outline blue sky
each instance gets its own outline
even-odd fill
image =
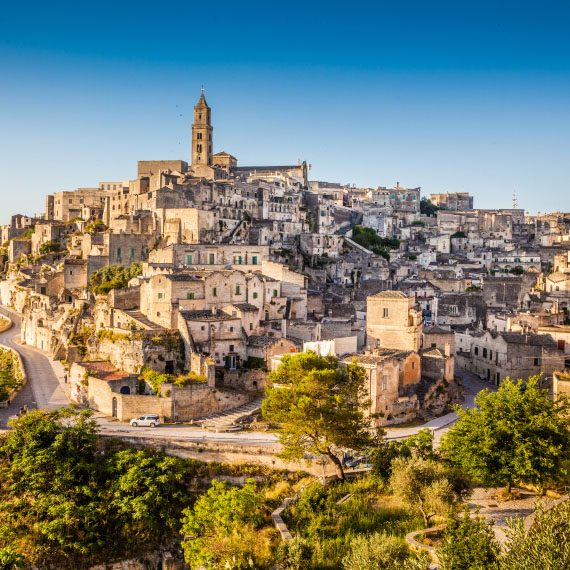
[[[510,207],[512,193],[516,190],[520,206],[530,211],[570,210],[570,6],[563,1],[517,2],[506,0],[331,2],[147,2],[69,2],[21,2],[3,6],[0,18],[0,189],[3,195],[0,223],[16,212],[41,213],[47,192],[97,185],[98,181],[134,178],[137,159],[188,159],[192,108],[204,83],[213,114],[215,151],[228,150],[243,164],[291,163],[304,158],[312,165],[311,178],[372,186],[396,184],[422,186],[423,192],[470,191],[477,207]]]

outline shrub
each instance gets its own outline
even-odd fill
[[[470,517],[469,507],[465,506],[462,517],[450,516],[443,532],[443,539],[437,550],[440,570],[489,570],[498,569],[498,560],[500,548],[496,541],[491,527],[482,516]]]

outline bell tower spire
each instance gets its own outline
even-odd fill
[[[194,108],[194,121],[192,127],[192,166],[210,166],[212,158],[213,138],[213,129],[211,125],[211,110],[206,101],[204,92],[204,88],[202,85],[200,96],[198,101]]]

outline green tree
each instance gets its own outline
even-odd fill
[[[489,570],[498,569],[498,561],[501,548],[495,539],[491,526],[478,514],[474,517],[470,516],[469,507],[465,506],[462,516],[450,515],[443,533],[443,538],[436,551],[439,562],[439,569],[444,570]]]
[[[538,509],[530,529],[526,530],[521,519],[514,519],[509,522],[507,552],[502,558],[500,566],[501,570],[525,570],[533,568],[541,568],[551,570],[567,570],[570,566],[570,502],[567,501],[549,510]]]
[[[265,520],[261,496],[257,491],[255,481],[249,478],[242,488],[228,485],[224,482],[213,481],[208,491],[197,500],[193,508],[186,509],[183,513],[181,534],[185,537],[182,543],[186,561],[192,568],[203,566],[207,568],[228,568],[235,569],[263,567],[267,561],[269,548],[264,534],[258,531]]]
[[[126,287],[129,281],[133,278],[139,276],[142,272],[142,267],[140,263],[132,263],[129,267],[125,267],[114,265],[104,267],[94,272],[89,279],[89,283],[91,288],[96,295],[105,294],[114,289]]]
[[[453,471],[449,470],[445,465],[432,459],[424,459],[413,456],[409,458],[399,457],[392,462],[392,471],[389,481],[390,486],[395,495],[399,497],[410,509],[416,510],[422,515],[426,528],[430,523],[431,519],[436,515],[445,515],[454,504],[464,497],[467,489],[463,484],[463,480],[457,480]]]
[[[189,504],[191,497],[188,493],[185,482],[189,479],[190,474],[185,461],[160,454],[151,454],[140,450],[128,449],[112,454],[107,463],[107,481],[105,503],[114,516],[114,524],[120,531],[134,545],[143,543],[159,545],[166,539],[179,529],[181,511]]]
[[[446,435],[441,446],[442,454],[458,465],[468,474],[488,486],[507,485],[508,492],[516,481],[523,481],[541,486],[565,473],[564,462],[570,456],[569,407],[567,399],[561,398],[554,400],[549,396],[548,391],[539,387],[539,377],[535,376],[524,382],[520,380],[516,382],[506,378],[497,392],[482,391],[475,397],[475,407],[471,409],[457,408],[459,419]]]
[[[345,450],[364,451],[376,442],[376,437],[370,434],[371,420],[362,413],[368,406],[364,370],[355,363],[344,366],[334,357],[322,357],[312,353],[303,353],[295,355],[285,355],[277,371],[269,374],[273,386],[267,389],[267,396],[262,405],[262,414],[265,419],[278,425],[277,429],[283,449],[281,454],[285,459],[300,460],[308,455],[326,457],[333,463],[340,478],[345,478],[341,459]]]
[[[435,216],[438,210],[443,209],[433,204],[427,197],[422,197],[420,201],[420,213],[431,217]]]
[[[426,428],[421,430],[417,433],[405,439],[383,442],[372,452],[372,459],[373,473],[384,481],[388,480],[392,472],[392,463],[395,458],[400,457],[408,458],[415,456],[425,459],[436,459],[436,454],[433,448],[434,437],[432,431]]]

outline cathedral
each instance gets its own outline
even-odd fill
[[[207,104],[203,87],[198,101],[194,108],[194,121],[192,127],[192,136],[191,163],[190,172],[193,176],[210,180],[217,180],[235,177],[244,179],[252,177],[261,179],[281,174],[287,174],[294,175],[303,179],[305,188],[308,186],[308,165],[304,160],[295,165],[259,166],[238,166],[237,158],[225,151],[213,154],[213,130],[211,118],[211,109]]]

